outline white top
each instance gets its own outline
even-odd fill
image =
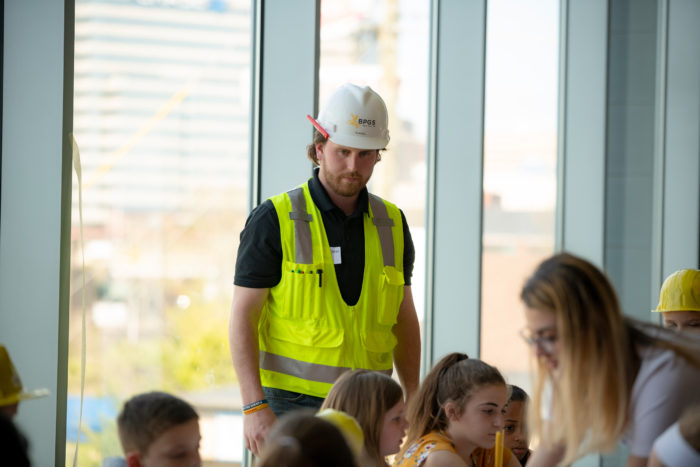
[[[659,459],[666,467],[682,467],[696,465],[700,465],[700,453],[694,449],[688,443],[682,435],[679,428],[679,424],[675,423],[662,434],[655,442],[653,447]]]
[[[633,386],[630,408],[629,426],[622,440],[629,448],[631,455],[644,458],[649,456],[654,441],[670,426],[679,419],[684,409],[696,403],[700,403],[700,370],[670,350],[648,347],[640,350],[641,366]]]

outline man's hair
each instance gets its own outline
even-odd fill
[[[154,391],[137,395],[126,401],[117,420],[119,436],[125,454],[136,451],[144,455],[152,443],[166,431],[175,426],[199,418],[193,407],[185,401],[173,395],[163,392]]]
[[[318,130],[314,130],[313,142],[307,146],[307,156],[314,164],[314,166],[319,166],[319,162],[316,153],[316,143],[326,144],[327,138],[322,135]]]

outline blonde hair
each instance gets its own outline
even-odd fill
[[[383,467],[388,465],[380,449],[380,440],[384,418],[387,412],[403,399],[403,392],[400,385],[388,375],[382,373],[366,370],[356,370],[343,373],[332,386],[322,405],[321,410],[328,408],[342,411],[354,417],[358,422],[364,434],[364,447],[366,456],[374,465]]]
[[[485,386],[496,385],[506,386],[506,382],[500,372],[495,368],[478,359],[471,359],[464,353],[450,353],[441,359],[426,376],[417,393],[409,402],[407,412],[409,427],[406,439],[399,456],[414,442],[423,436],[433,431],[444,431],[448,425],[448,419],[444,406],[451,401],[456,407],[460,416],[474,392]]]
[[[557,431],[543,434],[542,406],[544,389],[549,375],[543,363],[539,361],[534,393],[528,416],[534,431],[542,442],[549,444],[562,443],[565,447],[563,464],[568,464],[588,453],[612,450],[627,427],[632,389],[640,363],[636,346],[653,346],[672,350],[696,365],[700,365],[700,359],[690,350],[664,337],[669,332],[658,326],[642,323],[623,317],[615,291],[603,272],[584,259],[562,252],[542,262],[525,284],[521,292],[521,299],[528,308],[555,313],[557,327],[557,334],[560,344],[558,376],[552,387],[551,419],[557,424]]]

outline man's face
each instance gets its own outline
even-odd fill
[[[127,462],[130,467],[201,467],[201,461],[199,453],[200,434],[198,419],[193,419],[187,422],[175,426],[164,432],[152,443],[144,454],[132,453],[127,456]]]
[[[374,167],[378,159],[378,150],[366,150],[337,145],[329,140],[324,143],[316,143],[317,157],[320,165],[319,178],[322,183],[331,196],[335,195],[343,197],[356,197],[366,185],[372,175]]]

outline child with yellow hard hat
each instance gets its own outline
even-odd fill
[[[690,331],[700,333],[700,270],[694,269],[681,269],[668,276],[661,287],[659,302],[654,312],[661,312],[665,327],[681,331]]]
[[[9,418],[13,418],[17,413],[19,401],[47,396],[50,392],[46,389],[39,389],[28,391],[24,390],[18,374],[11,360],[8,352],[4,345],[0,344],[0,413]]]

